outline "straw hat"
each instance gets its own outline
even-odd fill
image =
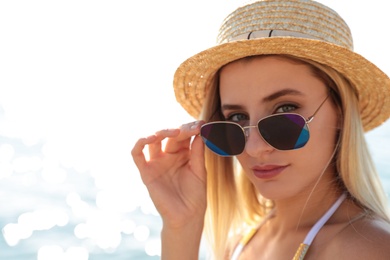
[[[174,89],[177,100],[191,116],[198,118],[207,92],[216,73],[221,67],[230,62],[248,56],[266,54],[286,54],[312,60],[331,67],[346,77],[356,89],[360,103],[360,110],[364,129],[367,131],[379,125],[388,119],[390,115],[390,81],[389,77],[368,60],[353,51],[353,44],[350,29],[341,17],[333,10],[319,3],[308,0],[266,0],[252,2],[237,9],[226,18],[221,26],[217,40],[217,45],[191,57],[181,64],[174,74]]]

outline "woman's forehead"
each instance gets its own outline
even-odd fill
[[[289,91],[284,91],[285,94],[295,94],[291,90],[295,90],[296,94],[298,92],[309,95],[313,95],[317,92],[324,92],[326,89],[324,82],[317,77],[313,72],[310,65],[300,62],[298,63],[285,57],[273,56],[268,57],[259,57],[235,61],[227,65],[220,71],[219,84],[221,98],[233,95],[247,95],[266,96],[288,89]]]

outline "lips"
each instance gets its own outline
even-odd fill
[[[270,179],[275,177],[279,175],[282,171],[288,167],[288,165],[264,165],[260,166],[256,166],[252,168],[253,173],[257,178],[264,179]]]

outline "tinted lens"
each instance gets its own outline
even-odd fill
[[[200,134],[203,140],[207,147],[215,153],[222,156],[231,156],[238,155],[242,153],[244,149],[246,140],[244,132],[242,128],[238,125],[233,123],[227,122],[215,122],[203,125],[200,131]]]
[[[258,126],[259,130],[265,141],[275,148],[281,150],[290,150],[297,149],[302,147],[308,142],[309,138],[309,133],[307,125],[304,118],[297,114],[279,114],[277,115],[271,116],[259,121]]]

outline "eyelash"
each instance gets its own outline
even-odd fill
[[[226,117],[225,118],[226,121],[239,122],[241,122],[245,120],[245,121],[249,120],[249,116],[244,113],[232,113],[230,114]],[[245,118],[243,119],[236,119],[234,120],[233,118],[238,116],[243,117]]]
[[[299,106],[295,104],[290,103],[286,103],[288,104],[285,104],[278,106],[274,113],[287,113],[295,110],[299,108]],[[286,111],[278,112],[276,111],[282,108],[284,108],[287,107],[293,108],[293,109]]]
[[[230,121],[239,123],[240,122],[249,120],[249,116],[245,113],[241,112],[234,112],[229,114],[225,117],[226,122],[227,121]],[[274,111],[272,114],[281,113],[288,113],[293,111],[299,108],[299,106],[295,104],[290,103],[286,103],[286,104],[279,105]],[[242,119],[236,119],[234,120],[233,118],[238,116],[243,117]],[[287,108],[288,106],[288,110],[286,111],[278,111],[278,110]]]

